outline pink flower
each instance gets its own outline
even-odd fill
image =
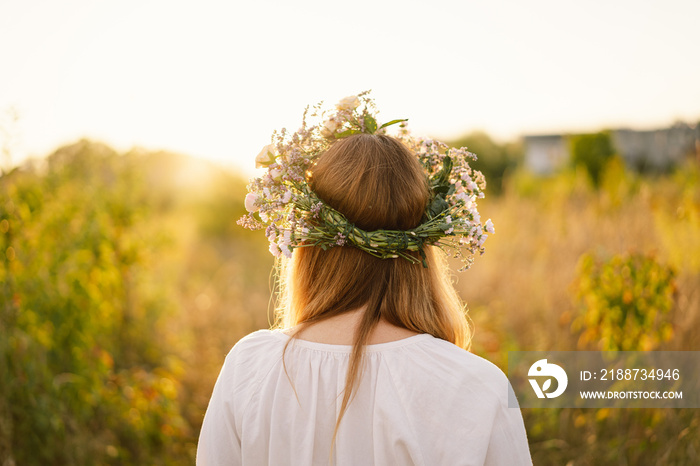
[[[282,178],[283,174],[282,170],[280,169],[275,168],[275,169],[270,170],[269,173],[273,180],[278,181]]]
[[[259,198],[257,194],[251,192],[246,195],[244,203],[245,207],[248,212],[254,212],[259,210],[260,208],[261,207],[257,205],[258,198]]]

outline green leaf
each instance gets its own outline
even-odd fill
[[[429,213],[433,218],[439,215],[440,213],[449,208],[449,204],[446,202],[441,194],[437,194],[432,201],[429,208]]]
[[[383,124],[378,128],[381,129],[399,123],[404,122],[409,120],[407,119],[395,119]]]
[[[449,185],[449,177],[452,171],[453,163],[451,157],[447,156],[443,159],[443,166],[441,170],[437,173],[433,179],[433,185]]]
[[[361,130],[350,129],[345,131],[338,133],[335,134],[335,138],[338,139],[344,138],[352,135],[361,133]]]
[[[432,189],[435,194],[441,194],[446,195],[450,194],[450,190],[451,186],[439,185],[437,185]]]
[[[375,118],[370,115],[365,115],[364,120],[365,128],[369,134],[374,134],[374,133],[377,129],[377,122]]]

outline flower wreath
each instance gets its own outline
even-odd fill
[[[476,253],[484,254],[483,244],[489,233],[495,233],[490,219],[481,225],[476,200],[484,197],[485,181],[483,175],[469,166],[468,160],[477,158],[465,148],[450,148],[442,142],[410,136],[406,128],[406,120],[393,120],[380,125],[377,120],[374,102],[366,92],[342,99],[331,112],[322,110],[321,104],[305,110],[301,128],[291,135],[284,129],[273,134],[272,143],[264,147],[256,158],[256,168],[267,168],[265,174],[250,181],[244,207],[250,212],[238,220],[239,225],[252,229],[264,229],[270,244],[270,252],[275,256],[291,257],[293,249],[301,247],[320,247],[324,249],[339,246],[353,246],[379,258],[402,258],[414,263],[421,262],[427,268],[423,247],[428,244],[451,250],[454,256],[463,260],[463,271],[470,266]],[[418,158],[428,177],[431,196],[419,227],[407,231],[389,230],[364,231],[352,224],[345,216],[328,205],[311,190],[306,175],[317,159],[336,140],[360,133],[385,134],[388,127],[397,124],[401,127],[397,138]],[[310,118],[317,120],[320,124],[308,124]],[[418,252],[420,258],[408,252]]]

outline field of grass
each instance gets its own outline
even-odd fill
[[[468,304],[475,329],[473,350],[505,369],[508,350],[608,350],[600,329],[610,331],[606,341],[623,350],[700,350],[700,194],[697,167],[688,166],[667,177],[638,178],[614,164],[608,168],[601,190],[592,189],[584,173],[569,172],[548,178],[536,178],[521,172],[510,178],[504,195],[483,202],[483,214],[494,219],[496,234],[487,241],[487,253],[459,278],[458,287]],[[700,413],[696,410],[642,409],[523,409],[535,464],[578,465],[694,464],[700,460]],[[575,322],[591,311],[592,298],[602,299],[600,289],[585,286],[592,272],[583,266],[590,260],[602,265],[641,257],[669,273],[637,284],[631,283],[611,289],[623,299],[628,291],[630,308],[640,309],[641,317],[665,306],[667,312],[651,322],[640,317],[617,323],[599,320],[590,339]],[[645,295],[654,286],[654,290],[665,290],[665,296]],[[615,313],[611,305],[599,310],[603,315]]]
[[[57,151],[45,161],[18,169],[0,178],[0,459],[0,464],[192,464],[202,417],[225,354],[242,335],[270,325],[271,257],[262,233],[244,231],[234,223],[244,211],[245,183],[239,176],[179,155],[133,151],[121,155],[98,143],[83,141]],[[474,327],[473,351],[505,369],[509,350],[557,350],[602,349],[615,345],[621,349],[700,350],[700,168],[693,162],[665,176],[639,177],[612,161],[604,171],[596,189],[581,170],[540,177],[515,170],[504,179],[502,194],[489,196],[481,203],[482,218],[492,218],[497,232],[486,241],[487,252],[466,272],[455,275],[456,285],[469,308]],[[523,409],[535,465],[581,465],[694,464],[700,462],[700,415],[697,410]],[[631,271],[635,279],[594,286],[614,268]],[[618,306],[626,306],[626,320],[615,320]]]

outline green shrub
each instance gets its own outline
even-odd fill
[[[606,261],[599,261],[591,254],[584,254],[580,259],[577,278],[574,282],[575,297],[579,305],[579,314],[572,324],[572,330],[580,334],[578,344],[581,350],[592,346],[604,351],[647,351],[657,349],[662,342],[670,340],[674,336],[669,314],[673,311],[676,287],[675,280],[676,273],[672,268],[661,264],[652,256],[639,254],[616,255]]]
[[[136,159],[120,156],[105,146],[83,141],[58,151],[49,158],[45,169],[25,167],[0,178],[0,369],[0,464],[169,464],[192,456],[185,445],[191,437],[180,413],[175,359],[161,341],[158,327],[172,306],[157,290],[149,288],[153,254],[161,253],[167,244],[159,233],[149,229],[153,203]]]

